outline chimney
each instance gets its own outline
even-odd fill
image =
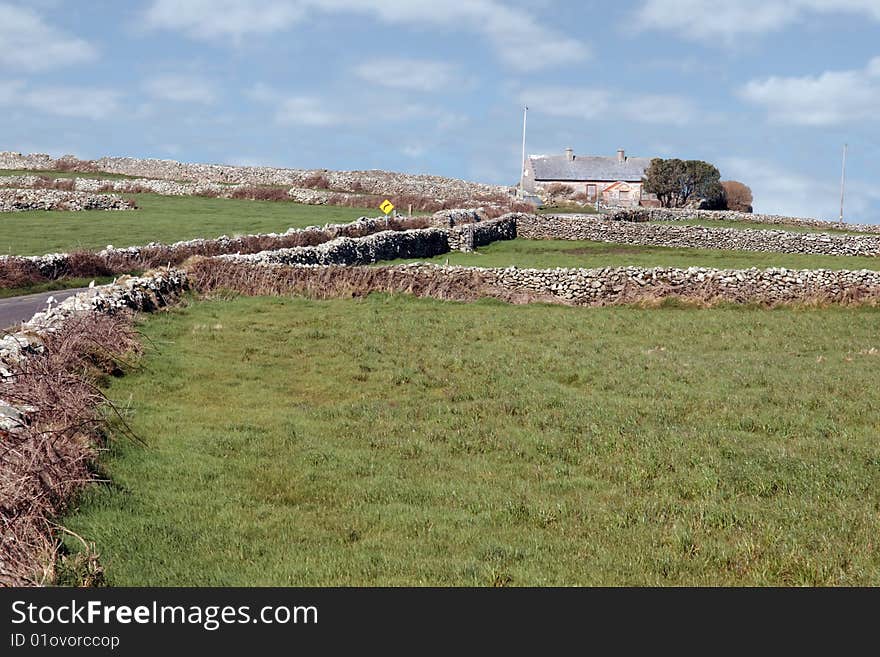
[[[565,149],[566,160],[570,162],[574,160],[574,156],[573,149],[570,147]]]
[[[626,161],[625,150],[621,148],[617,150],[617,159],[619,164],[623,164]]]

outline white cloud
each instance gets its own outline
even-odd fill
[[[408,144],[401,147],[401,152],[405,155],[410,158],[417,159],[423,156],[427,152],[427,148],[420,144]]]
[[[117,113],[120,107],[121,94],[114,90],[95,88],[64,86],[52,86],[32,87],[21,81],[0,82],[0,106],[33,110],[57,116],[98,120],[107,118]]]
[[[167,74],[154,77],[144,82],[143,88],[152,96],[160,100],[175,102],[209,104],[214,103],[216,96],[214,86],[208,81],[192,75],[176,74]]]
[[[454,66],[444,62],[421,59],[397,58],[381,58],[367,61],[356,66],[354,71],[357,76],[368,83],[395,89],[423,92],[436,92],[467,88],[474,84]]]
[[[851,121],[880,119],[876,109],[880,106],[880,56],[871,60],[863,70],[829,71],[816,76],[792,77],[772,77],[761,80],[752,80],[740,90],[741,98],[765,108],[772,120],[778,122],[813,126],[838,124]]]
[[[154,0],[146,14],[146,24],[154,28],[178,30],[196,38],[227,39],[239,44],[249,35],[286,31],[316,13],[360,13],[388,24],[438,28],[453,31],[467,30],[484,36],[503,61],[516,69],[526,71],[584,60],[589,56],[589,49],[584,43],[544,26],[532,13],[497,0],[447,0],[443,2],[414,2],[407,0],[191,0],[185,4],[174,0]]]
[[[690,39],[729,44],[744,35],[756,35],[777,31],[804,18],[810,14],[853,13],[880,20],[880,4],[875,0],[727,0],[720,2],[713,0],[645,0],[636,13],[637,24],[640,28],[672,31]]]
[[[829,176],[824,179],[804,175],[781,167],[773,163],[757,159],[738,157],[722,158],[719,162],[723,179],[734,179],[742,181],[753,190],[755,212],[835,220],[839,217],[840,172],[836,158],[829,168]],[[846,213],[847,220],[869,223],[878,223],[873,209],[880,200],[880,191],[873,186],[858,180],[852,180],[847,184]]]
[[[15,6],[5,3],[0,3],[0,67],[9,68],[18,71],[38,71],[90,61],[96,58],[97,50],[85,40],[69,35],[45,22],[40,15],[30,9]]]
[[[196,38],[213,39],[232,38],[238,40],[247,35],[272,33],[288,28],[304,16],[305,3],[286,0],[190,0],[182,3],[177,0],[155,0],[147,10],[146,18],[149,25],[156,28],[181,30]]]
[[[275,112],[274,117],[276,122],[281,124],[320,127],[324,127],[352,122],[353,115],[347,115],[332,109],[332,103],[317,96],[301,95],[287,95],[262,83],[257,83],[243,94],[254,101],[274,108]]]
[[[347,96],[339,101],[327,96],[290,94],[258,82],[244,93],[245,97],[274,109],[275,122],[283,124],[319,127],[338,126],[374,126],[381,123],[430,122],[437,131],[446,131],[459,129],[469,121],[468,117],[450,112],[440,107],[419,103],[389,102],[383,93],[376,93],[368,90],[353,97]]]
[[[622,117],[634,122],[670,125],[684,125],[695,120],[699,113],[697,107],[689,99],[677,96],[652,94],[638,95],[630,95],[601,89],[583,88],[564,86],[531,87],[520,93],[519,99],[530,108],[551,116],[583,120],[589,120],[612,116]]]
[[[279,123],[318,127],[325,127],[349,122],[350,118],[329,108],[329,104],[317,97],[307,96],[297,96],[283,99],[280,103],[276,113],[276,119]]]

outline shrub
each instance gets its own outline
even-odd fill
[[[126,313],[114,316],[89,314],[67,320],[60,331],[43,336],[43,353],[33,355],[15,367],[15,376],[0,380],[0,397],[14,406],[32,408],[27,423],[18,431],[2,433],[0,456],[0,522],[3,539],[0,543],[0,586],[46,585],[56,582],[55,562],[62,545],[52,531],[52,520],[66,508],[71,498],[88,482],[96,478],[91,462],[102,442],[102,430],[108,416],[101,408],[111,406],[94,383],[99,377],[119,372],[129,355],[139,350],[136,334]]]
[[[554,197],[554,196],[559,197],[568,198],[574,196],[574,189],[569,185],[562,183],[553,183],[546,187],[545,191],[549,196]]]
[[[749,213],[753,212],[753,199],[752,190],[746,185],[738,181],[721,181],[726,199],[726,205],[727,209],[736,211]]]
[[[0,258],[0,287],[7,288],[11,288],[24,287],[49,280],[47,276],[40,272],[39,268],[35,264],[28,260],[21,258],[11,257],[9,258]]]
[[[84,172],[89,173],[99,171],[94,162],[90,160],[82,160],[72,155],[65,155],[55,160],[54,169],[63,172]]]
[[[289,201],[290,199],[286,188],[252,185],[248,186],[235,188],[230,195],[231,198],[236,199],[260,200],[269,201]]]
[[[325,175],[318,173],[314,173],[303,179],[302,184],[303,187],[314,189],[330,189],[330,183],[328,179]]]

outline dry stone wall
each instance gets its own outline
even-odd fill
[[[361,171],[333,171],[322,169],[293,169],[287,168],[183,163],[171,160],[106,157],[88,162],[94,170],[143,178],[153,178],[174,181],[189,181],[203,183],[229,183],[251,185],[285,185],[293,187],[310,187],[306,183],[311,178],[323,176],[329,189],[371,194],[404,195],[410,194],[434,198],[475,198],[509,193],[509,188],[425,174],[408,174],[375,170]],[[0,169],[54,170],[59,161],[44,154],[25,155],[9,152],[0,152]],[[71,159],[73,156],[63,156],[60,160]]]
[[[599,306],[657,300],[670,296],[709,303],[719,302],[768,304],[825,302],[830,303],[880,302],[880,272],[865,270],[856,271],[769,269],[726,270],[703,268],[651,268],[629,267],[590,269],[533,269],[442,266],[423,263],[377,267],[341,267],[336,265],[286,264],[264,260],[232,259],[221,269],[197,262],[193,275],[196,286],[210,289],[235,286],[237,282],[245,282],[245,292],[255,289],[278,294],[293,290],[321,290],[330,295],[335,288],[349,295],[354,291],[363,294],[373,291],[403,292],[446,299],[474,299],[483,296],[521,303],[537,301],[584,306]]]
[[[46,335],[57,331],[73,316],[92,312],[113,313],[126,309],[142,311],[149,311],[169,304],[189,286],[186,272],[178,269],[165,269],[152,272],[140,277],[125,277],[113,284],[95,288],[66,299],[59,304],[35,315],[18,330],[0,337],[0,380],[11,377],[25,358],[42,351],[42,340]],[[13,405],[0,399],[0,430],[13,431],[26,420],[28,409],[17,408]]]
[[[880,236],[836,233],[806,233],[777,230],[742,230],[731,228],[642,223],[598,218],[594,215],[518,215],[517,232],[519,237],[527,239],[552,239],[585,240],[640,245],[804,254],[815,254],[845,256],[880,256]]]
[[[284,233],[271,233],[239,236],[235,237],[224,236],[214,239],[198,239],[181,241],[171,244],[151,243],[147,245],[117,248],[109,245],[104,249],[90,255],[89,266],[104,274],[121,273],[162,264],[179,264],[189,257],[197,255],[208,256],[235,253],[252,253],[297,245],[315,245],[342,236],[361,236],[387,230],[390,223],[384,218],[364,218],[345,224],[329,224],[298,229],[290,229]],[[77,270],[84,259],[81,254],[51,253],[38,256],[0,256],[0,281],[4,270],[16,269],[33,272],[37,275],[52,280],[73,275],[86,276],[97,275]]]
[[[51,189],[0,189],[0,212],[49,211],[122,210],[131,210],[136,208],[134,204],[118,196],[106,194],[94,194],[82,192]]]
[[[447,229],[449,250],[470,251],[481,246],[487,245],[495,241],[517,239],[517,214],[508,214],[494,220],[469,223],[461,222]]]
[[[671,222],[702,221],[725,221],[760,224],[798,226],[828,230],[842,228],[848,231],[880,234],[880,225],[862,224],[842,224],[811,218],[790,217],[779,215],[757,214],[732,211],[718,211],[690,209],[646,208],[621,209],[606,216],[612,220],[638,222],[656,221]]]
[[[673,296],[713,301],[721,300],[738,303],[773,303],[816,301],[834,302],[880,298],[880,272],[869,270],[794,270],[782,268],[735,270],[703,268],[660,268],[618,267],[595,269],[493,269],[492,273],[494,284],[509,290],[529,291],[579,305],[601,305],[637,301],[644,298]]]
[[[495,220],[446,228],[432,228],[401,231],[384,231],[358,238],[341,237],[319,245],[269,250],[257,253],[225,255],[220,258],[249,262],[276,264],[342,265],[347,266],[370,264],[385,260],[420,258],[429,258],[454,250],[466,250],[498,240],[516,238],[516,215],[507,215]]]
[[[403,258],[428,258],[450,251],[447,232],[441,229],[427,229],[397,232],[387,231],[360,238],[351,238],[341,237],[317,246],[274,250],[253,254],[220,256],[218,258],[249,262],[276,264],[330,264],[347,266],[369,264],[384,260],[391,260]]]

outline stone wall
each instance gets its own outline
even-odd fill
[[[508,214],[494,220],[471,223],[460,223],[447,229],[449,249],[467,252],[479,247],[487,245],[495,241],[517,239],[517,219],[522,215],[516,214]]]
[[[735,270],[703,268],[660,268],[618,267],[595,269],[492,269],[491,273],[494,284],[509,290],[527,291],[542,295],[550,295],[564,302],[580,305],[601,305],[632,302],[647,298],[674,296],[701,300],[767,304],[811,301],[838,302],[851,300],[880,299],[880,272],[868,270],[794,270],[782,268]]]
[[[0,187],[39,188],[54,186],[64,189],[70,184],[74,190],[91,192],[152,193],[169,196],[204,196],[226,198],[252,198],[255,183],[186,182],[149,178],[132,178],[113,180],[84,177],[52,179],[48,176],[26,175],[0,177]],[[360,185],[354,180],[350,186],[350,191],[293,187],[283,190],[284,197],[291,202],[310,205],[341,205],[349,207],[368,207],[377,205],[380,197],[361,191],[351,191]],[[464,191],[454,187],[445,190],[440,196],[417,194],[416,209],[420,199],[426,198],[433,202],[440,203],[456,202],[473,204],[484,208],[502,211],[516,200],[508,194],[480,192],[467,196],[456,196]],[[479,211],[473,210],[448,210],[443,212],[465,216]],[[394,197],[395,193],[382,194]],[[257,193],[266,188],[256,188]],[[402,206],[399,211],[407,210]]]
[[[136,208],[134,204],[118,196],[107,194],[94,194],[82,192],[51,189],[0,189],[0,212],[49,211],[122,210],[131,210]]]
[[[80,254],[54,253],[37,256],[0,256],[0,280],[4,280],[3,271],[15,268],[25,271],[32,271],[38,276],[52,280],[69,276],[90,276],[103,274],[116,274],[166,264],[176,265],[195,255],[210,256],[233,253],[255,253],[266,250],[291,247],[301,245],[315,245],[343,236],[357,237],[387,230],[390,223],[384,218],[364,218],[349,223],[307,227],[303,229],[290,229],[284,233],[272,233],[248,235],[234,237],[224,236],[214,239],[197,239],[181,241],[170,244],[152,243],[146,245],[116,248],[111,245],[90,255],[87,264],[100,273],[81,271],[77,269],[84,260]],[[397,227],[418,224],[420,220],[391,220],[391,226]]]
[[[162,269],[137,277],[122,277],[113,284],[96,287],[68,298],[54,307],[38,313],[22,324],[20,330],[0,336],[0,379],[12,375],[11,371],[22,358],[40,350],[40,336],[56,331],[73,315],[91,312],[113,313],[125,309],[148,311],[167,305],[189,286],[186,271],[178,269]]]
[[[434,198],[466,198],[509,194],[509,188],[425,174],[409,174],[374,170],[364,171],[331,171],[323,169],[291,169],[287,168],[183,163],[171,160],[107,157],[87,162],[90,168],[104,172],[122,174],[135,177],[206,183],[228,183],[270,185],[287,185],[293,187],[310,187],[305,183],[312,177],[323,176],[329,189],[361,193],[393,195],[409,194]],[[0,151],[0,169],[54,170],[58,161],[44,154],[25,155]],[[70,159],[69,155],[58,159]]]
[[[6,268],[31,271],[37,276],[52,280],[69,276],[90,276],[123,273],[164,264],[176,265],[193,256],[248,255],[257,260],[322,264],[362,264],[396,258],[428,258],[456,249],[467,249],[467,244],[461,235],[471,227],[467,224],[447,229],[436,228],[403,230],[407,225],[418,225],[419,219],[407,220],[393,219],[389,222],[396,230],[388,230],[389,221],[384,218],[363,218],[351,223],[309,227],[304,229],[291,229],[286,232],[180,241],[172,244],[151,243],[147,245],[117,248],[111,245],[86,257],[81,254],[54,253],[37,256],[0,256],[0,281]],[[514,239],[516,235],[516,215],[509,215],[474,225],[473,238],[477,246],[503,239]],[[79,270],[85,264],[90,271]]]
[[[848,231],[880,234],[880,225],[862,224],[842,224],[811,218],[788,217],[779,215],[757,214],[732,211],[720,211],[689,209],[647,208],[634,208],[636,209],[619,210],[605,216],[612,220],[638,222],[654,221],[675,222],[698,221],[725,221],[788,226],[801,226],[807,228],[817,228],[825,230],[842,228]],[[588,217],[593,215],[583,215]]]
[[[880,303],[880,272],[865,270],[854,271],[769,269],[727,270],[704,268],[651,268],[629,267],[590,269],[548,269],[488,268],[432,265],[423,263],[374,267],[298,264],[241,259],[226,259],[222,267],[207,261],[196,262],[191,273],[194,287],[206,292],[218,288],[240,289],[244,293],[282,294],[300,291],[319,290],[324,296],[362,294],[373,291],[410,293],[444,299],[472,300],[481,297],[491,297],[518,303],[538,301],[584,306],[599,306],[660,300],[671,296],[710,304],[719,302],[767,304],[792,303]]]
[[[880,256],[880,236],[836,233],[807,233],[778,230],[742,230],[730,228],[678,225],[672,223],[656,224],[598,218],[596,215],[519,215],[516,232],[521,239],[552,239],[585,240],[638,245],[677,247],[846,256]]]
[[[487,219],[484,213],[476,209],[462,209],[454,209],[442,210],[434,213],[430,219],[431,223],[436,226],[450,228],[463,224],[469,224],[483,221]]]
[[[325,265],[330,264],[347,266],[369,264],[384,260],[391,260],[405,258],[428,258],[450,251],[447,231],[436,228],[406,231],[385,231],[364,237],[354,238],[341,237],[316,246],[302,247],[265,251],[254,254],[217,256],[222,259],[269,264],[292,264]]]
[[[319,245],[270,250],[249,254],[232,254],[220,256],[227,259],[270,264],[338,265],[351,266],[375,263],[384,260],[420,258],[429,258],[454,250],[467,250],[499,240],[515,239],[517,215],[507,215],[498,219],[474,224],[464,224],[450,228],[433,228],[398,231],[384,231],[358,238],[341,237]]]

